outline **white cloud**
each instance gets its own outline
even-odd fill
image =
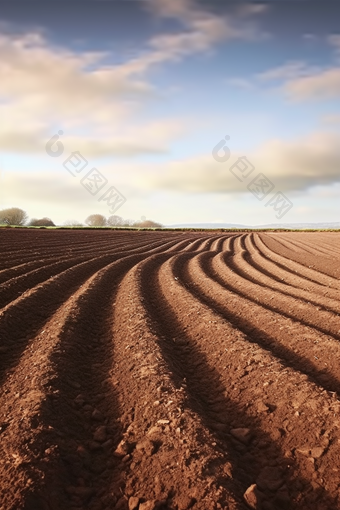
[[[264,82],[274,80],[285,80],[294,79],[303,76],[309,75],[314,72],[315,73],[319,71],[319,68],[313,67],[309,67],[305,62],[301,61],[288,61],[287,63],[257,74],[256,77],[259,80]]]
[[[334,67],[322,71],[318,73],[314,73],[307,76],[300,77],[295,79],[289,80],[284,84],[284,89],[290,99],[297,101],[303,101],[309,99],[316,99],[320,100],[338,98],[340,97],[340,67]]]
[[[277,190],[284,191],[301,191],[320,184],[328,184],[340,181],[339,169],[340,163],[340,135],[332,133],[315,133],[295,141],[273,140],[267,141],[255,151],[247,156],[248,160],[255,166],[254,177],[259,173],[264,173],[275,185]],[[242,154],[234,154],[227,163],[221,163],[215,162],[211,154],[186,159],[153,166],[139,166],[140,180],[137,175],[133,181],[142,188],[151,189],[162,189],[192,193],[210,192],[215,193],[247,193],[246,184],[238,181],[229,169]]]
[[[267,11],[269,7],[268,4],[264,4],[256,3],[257,4],[251,3],[247,3],[242,5],[241,5],[238,10],[238,14],[245,17],[260,14]]]
[[[142,103],[152,92],[153,88],[147,82],[135,77],[137,71],[131,62],[117,66],[101,66],[102,53],[90,53],[76,54],[64,48],[52,48],[41,34],[33,33],[22,36],[0,35],[0,148],[5,151],[30,153],[43,151],[47,140],[53,136],[57,126],[65,131],[65,145],[69,145],[72,150],[84,150],[89,157],[102,155],[133,156],[139,154],[163,152],[169,150],[168,143],[188,128],[188,122],[183,119],[166,119],[141,123],[138,119],[138,103],[131,103],[131,98]],[[80,129],[89,134],[81,136],[69,136],[73,132]],[[95,69],[88,70],[90,64]]]
[[[153,154],[169,152],[169,143],[174,139],[186,133],[194,121],[167,118],[161,121],[155,121],[142,124],[136,122],[131,126],[122,126],[120,131],[109,136],[105,133],[98,136],[92,135],[72,136],[65,130],[60,139],[65,148],[65,154],[79,150],[85,158],[107,156],[130,157],[145,154]],[[17,153],[45,154],[45,144],[57,133],[51,132],[47,125],[42,126],[37,122],[31,125],[28,121],[24,125],[14,123],[13,118],[11,124],[0,124],[0,150]]]
[[[262,82],[267,82],[277,80],[281,82],[280,88],[291,101],[303,101],[312,99],[319,100],[336,98],[340,97],[340,67],[332,67],[325,69],[315,66],[308,66],[304,61],[290,61],[282,65],[257,74],[254,78]]]
[[[103,58],[108,57],[108,53],[98,52],[76,53],[66,48],[54,46],[48,43],[42,32],[37,32],[18,35],[11,34],[6,26],[0,30],[0,114],[2,122],[0,128],[0,149],[9,151],[32,152],[40,150],[57,129],[63,129],[66,135],[80,129],[88,133],[81,138],[69,138],[70,144],[76,143],[79,149],[86,146],[88,155],[133,155],[168,151],[168,143],[176,136],[183,133],[184,119],[168,119],[143,125],[137,120],[141,108],[146,106],[145,102],[159,94],[147,77],[147,73],[153,65],[182,59],[194,53],[205,52],[221,41],[236,38],[248,39],[256,35],[256,30],[243,25],[237,27],[231,18],[222,17],[203,11],[190,0],[144,0],[157,16],[177,18],[183,28],[177,33],[162,33],[151,38],[146,44],[147,51],[118,65],[103,64]]]
[[[145,4],[155,15],[166,18],[175,18],[182,24],[186,31],[173,34],[165,34],[154,37],[150,42],[150,46],[156,51],[137,60],[140,64],[147,63],[146,66],[159,61],[172,60],[176,60],[195,52],[203,52],[209,49],[216,44],[224,40],[235,39],[251,40],[260,37],[264,35],[255,27],[251,25],[243,23],[237,23],[237,19],[230,16],[220,16],[200,10],[195,2],[191,0],[145,0]]]

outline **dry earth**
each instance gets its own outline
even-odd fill
[[[0,230],[0,510],[179,510],[252,509],[275,510],[323,510],[340,508],[340,235],[336,233],[214,233],[20,230],[4,229]]]

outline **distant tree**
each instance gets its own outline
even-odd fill
[[[70,219],[72,220],[67,220],[62,224],[65,226],[71,226],[75,227],[80,226],[85,226],[82,223],[77,220]]]
[[[134,226],[135,226],[136,223],[135,220],[130,219],[126,219],[124,220],[123,221],[123,226],[129,227]]]
[[[31,219],[29,223],[27,224],[30,226],[55,226],[54,222],[49,218],[43,217],[45,218],[39,219],[34,219],[36,218]]]
[[[105,217],[103,215],[99,214],[92,214],[86,218],[85,223],[89,226],[105,226],[107,225],[107,221]]]
[[[135,225],[135,220],[129,219],[124,219],[121,217],[117,215],[113,215],[108,218],[107,223],[108,225],[113,226],[127,227]]]
[[[125,221],[123,218],[117,215],[111,215],[107,220],[107,224],[110,226],[123,226],[123,225]]]
[[[163,226],[159,223],[155,222],[151,220],[144,220],[144,221],[136,223],[135,224],[136,227],[145,228],[160,228]]]
[[[18,225],[20,226],[25,225],[26,221],[28,220],[28,216],[26,212],[19,208],[9,208],[0,211],[0,224],[11,225]]]

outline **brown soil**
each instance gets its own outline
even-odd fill
[[[213,510],[218,509],[323,510],[340,508],[340,235],[336,233],[244,233],[76,231],[39,231],[2,229],[0,235],[0,510]]]

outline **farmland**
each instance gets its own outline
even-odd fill
[[[340,508],[340,342],[340,234],[335,232],[192,232],[1,229],[0,238],[0,510],[134,510],[154,510],[277,509],[322,510]]]

